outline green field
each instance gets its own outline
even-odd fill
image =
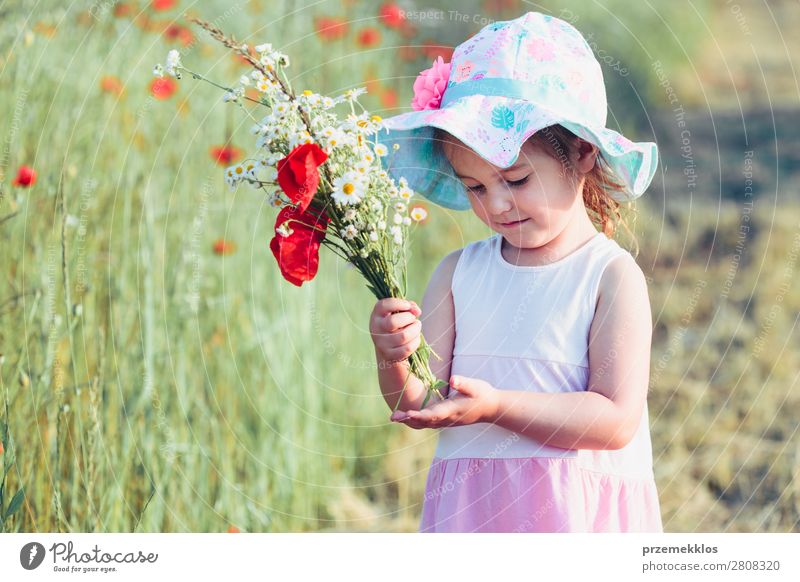
[[[208,148],[228,141],[247,151],[252,148],[248,119],[209,85],[183,78],[175,95],[163,102],[150,96],[151,68],[175,45],[158,32],[159,24],[179,16],[180,10],[157,14],[140,3],[127,15],[114,16],[118,2],[63,8],[11,11],[1,21],[0,134],[4,138],[0,172],[0,432],[3,441],[0,531],[216,532],[221,531],[415,531],[436,433],[393,425],[379,390],[367,322],[374,300],[357,275],[324,249],[318,278],[298,289],[282,279],[268,247],[275,214],[255,189],[229,192]],[[748,206],[731,195],[720,205],[711,197],[663,207],[644,195],[634,226],[641,251],[636,258],[649,279],[654,328],[649,404],[656,476],[666,531],[798,531],[800,516],[800,408],[797,261],[800,250],[800,207],[776,206],[773,194],[762,192]],[[278,36],[293,59],[294,85],[337,92],[370,81],[373,112],[391,116],[389,89],[402,89],[397,107],[403,108],[410,97],[408,71],[429,66],[427,57],[397,65],[388,47],[402,42],[399,33],[382,27],[382,45],[360,55],[352,40],[323,44],[302,14],[272,22],[289,4],[208,2],[198,14],[239,36],[263,42]],[[430,274],[444,254],[491,233],[472,216],[429,207],[432,216],[412,234],[410,296],[419,302]],[[230,83],[247,70],[203,37],[184,48],[183,62]],[[22,164],[36,168],[38,178],[30,189],[11,184]],[[318,8],[355,21],[359,2]],[[233,253],[217,254],[212,247],[221,238],[236,244]],[[2,519],[19,489],[17,510]]]

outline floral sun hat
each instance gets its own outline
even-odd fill
[[[451,209],[464,210],[470,207],[464,186],[439,148],[434,148],[433,131],[436,126],[452,134],[489,162],[501,168],[510,167],[516,160],[522,146],[535,132],[557,123],[583,139],[597,145],[604,159],[632,193],[613,192],[612,197],[622,202],[637,198],[644,192],[654,176],[658,157],[656,143],[633,142],[616,132],[606,128],[607,102],[601,67],[584,38],[573,26],[563,20],[536,12],[529,12],[517,19],[491,23],[454,49],[451,63],[444,63],[440,56],[432,67],[422,72],[414,83],[413,111],[382,120],[386,131],[377,137],[390,151],[385,160],[389,173],[396,177],[405,176],[410,187],[435,203]]]

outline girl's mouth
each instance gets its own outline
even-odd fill
[[[496,223],[500,225],[500,226],[505,228],[514,227],[526,222],[528,220],[527,218],[521,220],[508,223]]]

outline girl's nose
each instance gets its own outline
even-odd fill
[[[495,190],[490,192],[485,203],[487,212],[494,216],[507,214],[513,207],[511,193]]]

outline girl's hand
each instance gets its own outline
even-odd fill
[[[421,314],[421,310],[415,302],[397,298],[388,298],[377,301],[370,318],[370,332],[378,357],[387,362],[399,362],[409,357],[419,348],[421,341],[421,322],[418,318]]]
[[[486,381],[460,376],[451,376],[450,387],[456,392],[446,400],[433,404],[422,410],[396,411],[390,416],[390,420],[404,423],[411,427],[416,429],[466,425],[481,422],[492,422],[496,415],[498,409],[499,391]]]

